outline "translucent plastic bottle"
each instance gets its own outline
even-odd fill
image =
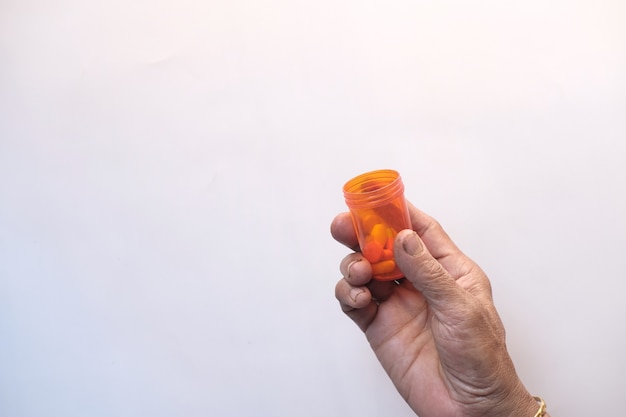
[[[398,172],[393,170],[378,170],[362,174],[348,181],[343,188],[345,201],[351,213],[360,248],[363,255],[372,265],[374,279],[381,280],[394,280],[404,276],[396,266],[393,254],[394,238],[400,230],[411,228],[410,219],[404,193],[404,185]]]

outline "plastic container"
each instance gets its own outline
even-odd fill
[[[393,246],[395,237],[400,230],[411,228],[411,224],[404,193],[404,185],[398,172],[393,170],[378,170],[365,173],[355,177],[347,182],[343,188],[345,201],[351,213],[360,248],[363,255],[372,265],[374,279],[381,280],[393,280],[403,277],[402,272],[397,268],[393,255]]]

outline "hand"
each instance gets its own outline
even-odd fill
[[[409,204],[410,216],[413,230],[402,230],[395,239],[394,254],[396,262],[406,278],[398,281],[373,281],[370,263],[358,251],[346,256],[339,266],[344,277],[336,284],[336,295],[342,309],[364,332],[378,359],[402,396],[420,417],[439,417],[534,416],[539,406],[524,387],[517,375],[505,344],[505,331],[493,303],[489,280],[481,269],[458,249],[438,223],[433,219]],[[336,240],[353,249],[358,249],[358,243],[349,213],[341,213],[332,221],[331,233]]]

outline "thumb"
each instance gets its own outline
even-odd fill
[[[399,268],[418,291],[420,291],[436,314],[444,313],[448,315],[455,311],[459,311],[468,302],[466,293],[456,282],[440,262],[431,255],[421,239],[415,231],[406,229],[400,232],[396,238],[394,248],[394,257]]]

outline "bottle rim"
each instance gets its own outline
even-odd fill
[[[404,186],[400,175],[396,170],[388,169],[382,169],[363,173],[351,179],[344,184],[343,189],[344,196],[347,206],[354,208],[359,208],[376,206],[386,204],[404,193]]]

